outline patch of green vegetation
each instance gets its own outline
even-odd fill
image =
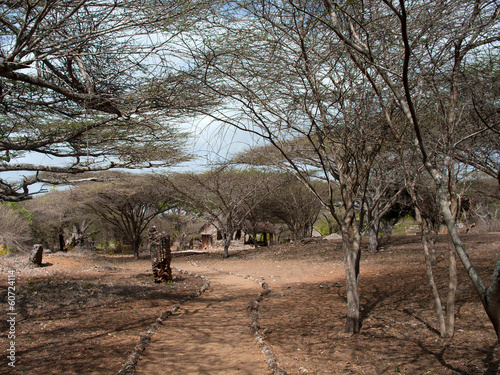
[[[394,235],[406,235],[406,229],[410,227],[416,225],[416,223],[415,219],[410,216],[406,216],[395,224],[393,228],[392,233]]]
[[[104,252],[109,255],[119,254],[123,254],[131,251],[131,249],[129,245],[124,245],[121,241],[117,240],[113,240],[111,241],[101,242],[97,244],[95,248],[100,251]]]
[[[327,224],[316,224],[314,227],[317,231],[321,233],[322,236],[327,236],[329,233],[329,228]]]
[[[16,202],[6,202],[7,206],[11,208],[14,211],[19,213],[25,217],[27,219],[30,226],[33,226],[33,222],[34,214],[30,212],[23,206],[20,203]]]
[[[0,255],[5,255],[9,254],[9,250],[7,244],[3,243],[0,247]]]

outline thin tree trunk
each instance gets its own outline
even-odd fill
[[[138,260],[139,259],[139,255],[141,243],[141,232],[138,230],[135,231],[130,233],[130,235],[125,237],[126,241],[128,242],[132,249],[134,256],[134,260]]]
[[[329,218],[326,214],[323,214],[323,216],[326,222],[327,222],[328,228],[328,235],[332,234],[334,231],[334,222],[333,218],[331,221]]]
[[[424,251],[426,266],[427,275],[429,280],[429,284],[435,303],[436,311],[440,328],[439,328],[441,336],[444,337],[447,331],[446,326],[446,322],[442,305],[441,299],[433,276],[432,261],[429,250],[425,226],[422,222],[421,227],[422,232],[421,236],[421,240]]]
[[[378,251],[379,243],[379,236],[378,225],[374,224],[374,225],[370,226],[367,230],[369,237],[368,251],[372,253],[376,252]]]
[[[456,258],[455,251],[451,243],[449,249],[449,281],[447,301],[446,314],[446,326],[447,328],[445,338],[451,338],[454,336],[455,320],[455,304],[456,300],[457,280]]]
[[[438,230],[434,229],[431,225],[428,225],[429,229],[426,235],[427,235],[427,242],[429,246],[429,251],[431,262],[431,263],[434,267],[437,263],[436,254],[436,243],[438,234]]]
[[[500,338],[500,250],[499,250],[496,264],[491,283],[486,290],[485,297],[485,309],[494,327],[497,334],[497,339]]]
[[[231,236],[230,236],[226,234],[224,242],[224,249],[223,258],[228,258],[229,256],[228,252],[231,242]]]

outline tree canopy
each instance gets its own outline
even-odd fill
[[[192,83],[181,64],[174,65],[166,59],[174,55],[168,43],[200,15],[200,6],[194,1],[172,1],[167,5],[153,1],[146,8],[128,1],[115,2],[82,0],[77,2],[57,1],[8,1],[0,3],[0,159],[0,172],[34,172],[34,174],[14,181],[4,179],[0,180],[0,200],[21,200],[31,197],[29,187],[37,182],[61,183],[61,174],[72,174],[116,168],[145,168],[155,166],[169,166],[186,158],[183,146],[186,136],[175,124],[193,108],[208,105],[209,101],[198,92],[194,92]]]

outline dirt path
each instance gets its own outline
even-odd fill
[[[173,265],[184,270],[203,275],[210,280],[210,288],[201,296],[184,304],[176,314],[172,315],[164,325],[156,331],[136,366],[137,374],[247,374],[256,375],[269,373],[264,357],[249,328],[248,305],[262,292],[262,288],[254,281],[232,275],[194,266],[183,259],[175,260]]]
[[[266,363],[266,359],[249,328],[248,305],[262,292],[262,288],[252,279],[263,280],[272,288],[274,294],[293,293],[294,286],[306,281],[318,281],[333,277],[332,273],[342,274],[342,266],[332,267],[332,263],[314,262],[310,260],[296,261],[283,260],[266,262],[256,259],[227,259],[217,258],[207,259],[194,257],[192,262],[185,259],[174,259],[173,266],[204,276],[210,280],[210,289],[200,297],[183,305],[179,313],[173,316],[153,336],[150,344],[147,348],[136,366],[137,374],[171,373],[194,374],[269,374],[270,370]],[[176,342],[172,342],[174,336]]]
[[[425,325],[436,326],[433,302],[430,298],[418,242],[413,238],[402,237],[395,240],[388,249],[372,255],[366,254],[362,260],[362,275],[359,280],[363,309],[363,329],[359,335],[349,336],[342,331],[345,318],[345,286],[341,253],[335,244],[321,244],[307,248],[298,246],[249,251],[234,254],[224,261],[218,253],[192,257],[193,266],[180,259],[175,261],[175,266],[208,277],[213,283],[211,289],[199,298],[185,304],[180,315],[164,325],[137,365],[138,374],[270,374],[265,358],[250,334],[247,306],[261,290],[257,283],[228,273],[248,276],[265,282],[272,290],[259,304],[259,321],[262,338],[272,351],[278,366],[288,374],[355,374],[374,375],[390,373],[451,375],[457,373],[466,375],[499,374],[498,346],[492,345],[495,338],[463,270],[459,268],[460,280],[456,334],[452,342],[443,341]],[[496,259],[497,246],[494,238],[470,238],[475,249],[470,253],[482,273],[491,275],[491,259]],[[446,275],[446,263],[442,254],[437,275]],[[440,251],[447,252],[447,242],[443,240]],[[446,276],[440,282],[445,288]]]
[[[269,374],[269,350],[261,350],[262,341],[272,350],[277,366],[290,375],[334,374],[373,375],[399,373],[407,375],[487,375],[500,374],[500,346],[495,345],[496,337],[462,266],[458,271],[456,330],[454,340],[443,340],[436,334],[437,320],[429,290],[418,236],[396,236],[387,240],[378,254],[363,254],[360,281],[360,295],[362,307],[362,329],[360,334],[352,336],[344,334],[345,310],[345,286],[340,242],[279,245],[268,248],[231,250],[229,259],[223,260],[220,252],[191,256],[191,265],[183,258],[174,258],[172,266],[209,278],[212,285],[199,297],[188,299],[206,287],[205,280],[178,271],[172,284],[153,284],[149,257],[136,261],[127,255],[110,255],[84,251],[47,255],[45,267],[32,269],[26,266],[26,257],[7,257],[0,259],[0,298],[5,317],[8,269],[16,269],[16,367],[14,371],[2,360],[0,374],[117,374],[131,357],[141,352],[137,348],[158,318],[173,312],[151,335],[152,341],[136,364],[138,374],[204,374]],[[484,280],[490,280],[500,244],[500,233],[465,236],[470,256]],[[444,297],[447,286],[448,240],[442,235],[438,244],[438,263],[435,268],[437,283]],[[271,290],[258,304],[259,342],[250,328],[249,304],[263,294],[264,288],[254,280],[263,280]],[[7,348],[8,321],[1,322],[0,347]]]

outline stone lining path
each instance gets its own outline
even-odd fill
[[[193,273],[202,274],[210,280],[210,288],[199,297],[187,302],[160,327],[152,335],[150,343],[140,358],[136,366],[136,373],[145,375],[166,374],[207,375],[211,374],[254,375],[269,374],[270,372],[265,359],[250,329],[248,306],[262,292],[262,288],[255,281],[205,268],[200,268],[188,263],[183,259],[177,259],[173,265],[179,268]],[[169,339],[175,337],[175,341]]]

